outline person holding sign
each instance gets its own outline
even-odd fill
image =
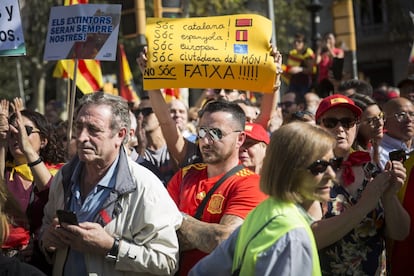
[[[197,148],[197,144],[185,139],[181,132],[177,128],[176,124],[170,115],[169,107],[165,100],[161,91],[156,89],[147,91],[150,100],[150,104],[154,113],[158,119],[170,156],[177,161],[179,167],[183,167],[189,164],[202,161],[201,156]],[[260,108],[261,110],[260,115],[256,118],[255,123],[260,124],[264,129],[268,129],[269,122],[279,116],[276,112],[277,101],[281,82],[280,77],[282,72],[282,56],[276,48],[269,45],[270,49],[270,53],[276,66],[276,75],[275,82],[272,93],[264,93],[262,99]],[[137,59],[137,63],[141,72],[144,72],[147,67],[147,48],[144,48]],[[272,127],[272,130],[276,129],[278,126],[276,127]]]
[[[192,164],[178,171],[167,185],[168,192],[184,215],[184,221],[178,232],[181,252],[180,269],[180,275],[186,275],[195,263],[210,252],[221,242],[228,238],[235,229],[242,224],[246,215],[266,197],[259,189],[259,176],[255,173],[241,165],[239,159],[239,151],[246,138],[245,127],[245,115],[242,109],[235,103],[223,101],[211,101],[201,111],[198,132],[198,143],[204,163]]]

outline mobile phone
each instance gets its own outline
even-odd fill
[[[405,151],[403,150],[394,150],[396,151],[391,151],[389,154],[389,160],[394,161],[398,161],[402,162],[406,161],[407,157],[407,155]]]
[[[56,213],[59,220],[60,225],[62,225],[62,223],[66,223],[72,225],[78,225],[78,221],[75,212],[71,211],[61,210],[57,210]]]

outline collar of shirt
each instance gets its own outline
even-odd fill
[[[402,149],[407,152],[408,152],[413,149],[411,148],[410,150],[405,143],[398,139],[396,139],[392,137],[385,133],[381,142],[381,146],[385,149],[389,151],[398,149]]]
[[[72,184],[71,187],[72,195],[70,203],[70,210],[75,211],[77,215],[79,222],[86,221],[93,221],[97,213],[105,200],[111,191],[115,186],[116,181],[115,181],[118,169],[117,170],[117,166],[119,159],[119,155],[109,169],[105,175],[95,186],[91,191],[85,198],[86,199],[82,202],[80,187],[80,179],[81,173],[84,163],[80,162],[76,167],[72,176],[71,180]]]

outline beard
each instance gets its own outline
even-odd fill
[[[201,148],[201,154],[203,158],[203,162],[207,164],[219,164],[223,162],[229,158],[231,156],[232,152],[230,151],[223,152],[219,152],[214,148],[210,146],[206,145]]]

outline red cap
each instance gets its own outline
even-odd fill
[[[352,111],[356,116],[358,118],[362,115],[362,111],[359,107],[355,105],[354,101],[346,96],[339,94],[334,94],[323,99],[320,103],[316,112],[315,119],[317,122],[323,114],[329,110],[336,107],[343,107],[348,109]]]
[[[270,140],[269,134],[267,132],[261,125],[254,123],[246,123],[245,128],[245,132],[247,136],[248,137],[254,140],[266,143],[267,144],[269,144]]]

